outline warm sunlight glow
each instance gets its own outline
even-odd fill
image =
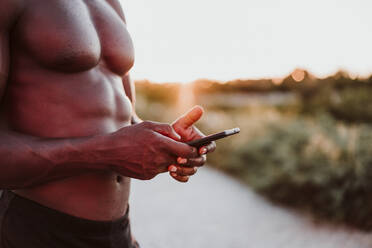
[[[369,12],[372,8],[372,1],[366,0],[280,0],[233,0],[229,1],[209,0],[191,0],[185,1],[163,0],[152,1],[146,0],[122,0],[128,24],[128,28],[133,37],[136,53],[136,61],[132,73],[134,79],[146,78],[152,81],[163,82],[189,82],[199,78],[206,78],[224,81],[240,78],[284,77],[297,68],[302,68],[317,76],[323,77],[342,69],[349,71],[353,75],[366,75],[372,72],[372,16]]]
[[[272,78],[272,82],[276,85],[280,85],[283,81],[283,78]]]
[[[182,114],[186,112],[190,109],[195,105],[195,97],[193,91],[193,84],[180,84],[180,88],[179,93],[177,105],[177,112],[180,114]]]

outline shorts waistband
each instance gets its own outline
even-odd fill
[[[56,228],[76,233],[99,235],[111,234],[117,232],[119,232],[128,227],[129,223],[129,205],[125,214],[125,215],[113,221],[96,221],[77,217],[42,205],[34,201],[25,198],[7,190],[3,193],[9,195],[12,199],[9,206],[11,212],[16,211],[18,215],[22,216],[30,221],[34,221],[43,225],[47,225],[54,229]]]

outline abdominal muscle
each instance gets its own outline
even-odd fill
[[[126,96],[120,79],[101,74],[99,70],[89,72],[76,78],[76,80],[70,80],[66,83],[63,78],[51,81],[49,80],[33,81],[29,73],[27,78],[32,82],[11,82],[7,92],[9,120],[10,126],[17,131],[44,138],[69,138],[115,132],[119,129],[130,124],[131,113],[132,109],[130,101]],[[24,189],[13,190],[16,194],[39,203],[47,207],[81,218],[100,221],[105,221],[117,219],[123,216],[127,209],[130,187],[130,179],[110,171],[91,171],[84,174]]]
[[[112,172],[91,172],[86,174],[65,179],[26,189],[16,190],[13,192],[21,196],[39,203],[47,207],[75,216],[81,218],[100,221],[108,221],[117,219],[123,216],[127,209],[130,190],[130,178],[124,177]]]

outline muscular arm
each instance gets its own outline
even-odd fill
[[[87,145],[89,138],[56,140],[46,139],[42,139],[25,135],[7,130],[1,129],[0,134],[0,188],[5,188],[12,189],[23,188],[63,178],[77,175],[90,170],[103,170],[108,168],[102,165],[93,163],[87,159],[84,160],[84,144]]]
[[[123,78],[123,84],[125,92],[132,104],[132,111],[133,109],[132,116],[132,121],[131,119],[132,124],[136,124],[142,122],[142,121],[138,116],[136,112],[135,105],[136,100],[135,85],[133,81],[130,77],[129,73],[127,73]],[[125,15],[124,14],[123,10],[119,2],[110,0],[114,8],[125,23],[126,23]]]

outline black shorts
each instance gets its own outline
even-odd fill
[[[112,221],[95,221],[78,218],[41,205],[35,202],[19,196],[10,191],[4,191],[0,199],[0,248],[97,248],[139,248],[138,243],[132,238],[128,214],[129,206],[126,214],[118,220]]]

